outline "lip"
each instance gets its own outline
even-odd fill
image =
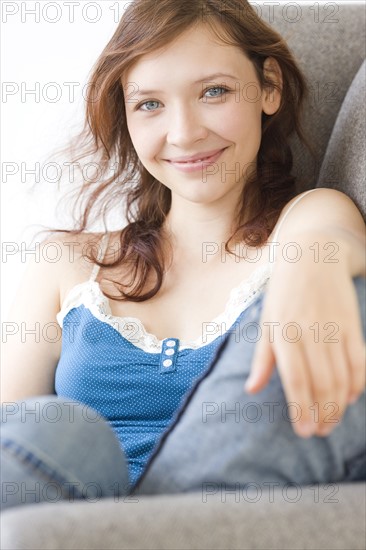
[[[203,167],[216,162],[222,153],[227,147],[218,149],[212,151],[204,152],[199,153],[194,155],[183,157],[179,157],[172,159],[165,159],[165,161],[179,170],[185,172],[202,171]]]

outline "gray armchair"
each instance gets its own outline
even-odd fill
[[[275,489],[272,498],[244,499],[228,493],[225,500],[222,491],[205,500],[199,492],[181,494],[144,496],[115,500],[111,498],[92,503],[86,501],[62,502],[14,508],[3,513],[1,520],[2,549],[6,550],[17,549],[100,549],[251,549],[282,550],[287,549],[360,550],[366,548],[366,483],[361,481],[334,485],[291,487],[285,492]],[[306,108],[305,126],[319,156],[315,163],[294,139],[292,144],[295,158],[294,171],[299,178],[298,192],[318,186],[337,188],[350,196],[366,217],[365,164],[365,70],[364,55],[365,33],[365,7],[351,1],[338,5],[334,2],[319,4],[319,13],[305,5],[298,5],[297,12],[275,5],[273,21],[269,21],[269,6],[262,6],[262,16],[284,35],[299,61],[312,86],[312,96]]]

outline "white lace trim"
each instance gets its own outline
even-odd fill
[[[99,283],[91,280],[73,286],[67,295],[61,310],[56,317],[61,329],[65,317],[71,309],[84,305],[97,319],[110,325],[135,346],[148,353],[161,353],[163,340],[159,340],[156,336],[146,331],[144,324],[136,317],[119,317],[112,315],[108,298],[102,293]],[[208,333],[192,341],[180,341],[179,349],[196,349],[209,344],[219,336],[225,333],[234,323],[239,316],[254,300],[259,291],[263,290],[272,272],[273,264],[267,263],[254,270],[249,278],[244,281],[238,286],[232,289],[224,312],[205,325]]]
[[[73,287],[67,295],[61,310],[56,316],[58,323],[62,328],[63,320],[71,309],[84,305],[97,319],[110,325],[114,328],[125,338],[137,347],[148,353],[161,353],[163,340],[159,340],[156,336],[146,331],[145,327],[139,319],[134,317],[118,317],[112,315],[108,298],[102,293],[99,283],[94,280],[100,267],[95,263],[90,279]],[[254,300],[257,294],[263,290],[273,270],[274,264],[273,260],[254,270],[249,278],[243,281],[239,286],[232,289],[224,312],[205,325],[218,330],[204,336],[204,341],[202,336],[193,341],[187,342],[180,341],[179,349],[196,349],[210,343],[221,334],[225,333],[233,324],[239,316]],[[302,193],[296,198],[279,224],[274,235],[269,244],[277,243],[277,238],[282,224],[292,208],[305,196],[322,188],[315,188]],[[102,260],[109,241],[109,234],[105,233],[101,241],[101,248],[98,259]]]

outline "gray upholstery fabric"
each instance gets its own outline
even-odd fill
[[[2,550],[34,549],[51,550],[113,550],[168,550],[202,549],[293,550],[297,549],[328,550],[361,550],[365,548],[365,491],[363,483],[306,487],[289,487],[285,490],[258,494],[254,492],[227,494],[223,491],[204,500],[201,493],[138,497],[135,501],[115,502],[111,499],[94,503],[83,502],[48,504],[41,504],[5,512],[2,523]]]
[[[366,187],[365,183],[366,165],[366,62],[364,61],[354,79],[342,105],[328,145],[319,177],[317,187],[328,187],[347,192],[348,196],[355,202],[366,220]]]
[[[297,188],[299,192],[316,186],[322,162],[333,127],[347,91],[365,56],[365,25],[366,11],[363,5],[354,5],[351,0],[343,3],[329,2],[327,6],[314,2],[312,10],[309,5],[298,5],[297,9],[285,6],[274,8],[272,25],[287,41],[307,79],[312,89],[309,100],[305,106],[304,128],[317,154],[317,158],[313,160],[309,153],[300,145],[297,139],[292,139],[292,147],[294,155],[294,165],[293,172],[298,178]],[[265,21],[270,22],[270,6],[262,6],[262,16]],[[314,4],[320,4],[318,13],[314,8]],[[287,2],[282,4],[297,4]]]

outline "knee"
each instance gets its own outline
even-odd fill
[[[1,420],[2,424],[26,423],[29,424],[55,423],[65,421],[72,423],[82,420],[89,422],[96,422],[102,419],[101,415],[96,411],[90,407],[78,401],[51,394],[31,397],[24,400],[4,403],[1,407]]]
[[[83,447],[92,448],[97,440],[99,446],[116,454],[120,453],[120,445],[111,428],[105,418],[92,408],[78,401],[53,395],[43,395],[12,403],[8,403],[2,410],[2,440],[11,440],[23,444],[27,444],[48,450],[73,442],[75,448]]]
[[[67,437],[94,438],[96,434],[109,437],[107,433],[110,429],[105,419],[94,409],[78,401],[53,395],[42,395],[33,397],[20,401],[3,404],[1,412],[2,433],[4,437],[8,436],[21,438],[31,442],[33,438],[38,438],[40,434],[45,436],[50,435],[53,439],[62,438],[66,433]]]

